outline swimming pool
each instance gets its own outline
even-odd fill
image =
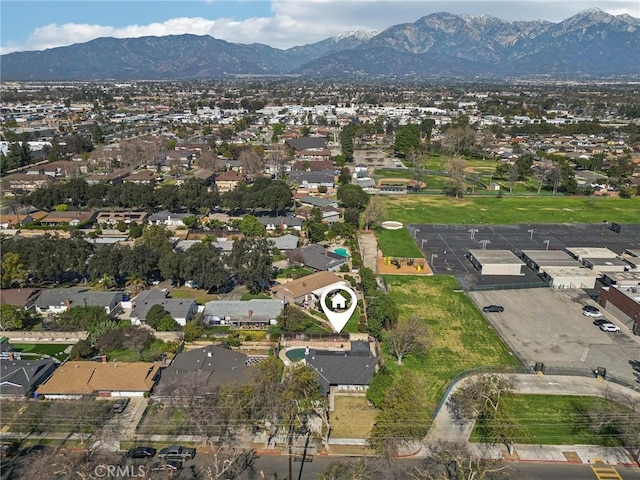
[[[334,248],[334,253],[335,253],[343,257],[349,257],[349,255],[346,249],[344,248],[336,248],[335,250]]]
[[[286,357],[291,361],[294,362],[304,359],[305,355],[305,348],[294,348],[296,349],[292,349],[285,352]]]

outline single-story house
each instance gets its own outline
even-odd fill
[[[23,288],[16,288],[14,289],[0,289],[0,305],[6,305],[4,304],[13,305],[27,310],[32,307],[33,307],[36,300],[41,293],[41,289]]]
[[[27,214],[10,214],[8,215],[4,214],[0,214],[0,229],[10,229],[19,228],[35,221],[35,219],[31,215]]]
[[[266,216],[258,216],[257,219],[261,224],[265,225],[266,229],[270,231],[276,230],[277,228],[284,229],[290,228],[301,232],[304,221],[303,219],[296,217],[276,216],[278,217]]]
[[[56,314],[64,312],[73,307],[83,306],[87,307],[94,306],[100,306],[104,308],[107,314],[111,315],[118,309],[123,298],[123,291],[111,291],[105,292],[95,291],[82,287],[74,287],[72,288],[64,288],[44,289],[35,302],[36,311],[40,314]]]
[[[125,178],[125,181],[137,184],[143,184],[154,185],[159,176],[156,173],[149,170],[142,170],[138,172],[130,175]]]
[[[153,214],[148,217],[148,223],[152,225],[163,225],[175,227],[184,227],[183,219],[191,214],[185,213],[174,213],[167,211],[162,211]]]
[[[9,192],[17,194],[30,193],[40,189],[45,188],[55,181],[51,176],[42,173],[33,175],[25,173],[14,173],[2,177],[2,188],[5,193]]]
[[[106,224],[109,226],[116,226],[121,221],[128,225],[135,221],[138,224],[143,224],[146,220],[148,215],[146,212],[128,211],[121,211],[117,212],[98,212],[95,221],[101,225]]]
[[[298,138],[292,138],[285,140],[285,144],[290,148],[297,152],[310,149],[326,149],[327,145],[327,140],[323,137],[300,137]]]
[[[166,386],[170,387],[175,384],[180,384],[187,376],[189,382],[198,386],[198,391],[210,392],[220,385],[231,383],[244,384],[249,383],[250,379],[247,374],[248,368],[248,358],[246,354],[216,345],[210,345],[205,347],[178,353],[169,367],[161,369],[160,376],[156,390],[161,393]]]
[[[233,170],[229,170],[216,177],[215,182],[217,188],[219,193],[222,193],[234,190],[241,182],[245,181],[245,177],[239,173]]]
[[[266,327],[277,323],[277,319],[284,307],[284,302],[279,299],[253,299],[246,301],[219,301],[221,300],[210,301],[205,304],[203,317],[205,322],[211,325],[252,326]]]
[[[295,251],[299,252],[302,259],[303,264],[318,271],[336,271],[344,264],[348,262],[348,257],[344,257],[326,249],[320,245],[314,244],[300,248]]]
[[[148,362],[102,362],[80,361],[68,361],[61,365],[46,382],[37,388],[36,394],[47,399],[79,399],[86,396],[113,397],[142,397],[149,393],[157,380],[160,364]]]
[[[366,391],[376,371],[376,358],[373,354],[367,342],[355,341],[351,343],[351,349],[343,351],[309,349],[305,350],[305,363],[317,372],[322,395],[330,395],[330,405],[333,405],[333,393],[354,393]]]
[[[329,170],[314,171],[292,170],[289,175],[287,182],[290,184],[294,184],[304,188],[316,188],[323,186],[330,188],[334,187],[334,183],[335,177],[333,168]]]
[[[275,297],[282,300],[286,303],[295,303],[299,304],[312,303],[319,299],[325,289],[332,288],[339,286],[347,286],[347,283],[339,276],[332,272],[321,271],[284,284],[272,287],[271,290]]]
[[[274,247],[281,251],[288,251],[296,249],[298,247],[299,237],[291,234],[287,234],[277,237],[268,238],[268,241],[273,244]]]
[[[51,212],[45,217],[39,220],[41,224],[47,226],[56,226],[65,225],[76,226],[81,224],[85,224],[93,222],[96,216],[97,212],[64,211],[60,212]]]
[[[166,297],[166,293],[161,290],[155,289],[151,289],[142,292],[132,300],[132,310],[130,314],[130,320],[133,325],[140,325],[146,323],[146,316],[151,308],[155,305],[161,305],[179,325],[183,326],[197,313],[198,307],[195,299],[175,299]]]
[[[309,195],[298,198],[299,203],[302,205],[321,208],[326,207],[334,207],[334,208],[338,207],[338,202],[334,199],[327,199],[318,197],[308,196]]]
[[[3,360],[0,368],[0,397],[5,398],[22,398],[32,396],[35,390],[48,378],[49,378],[56,368],[56,362],[50,358],[45,359],[31,359],[27,360],[15,359],[7,359]]]

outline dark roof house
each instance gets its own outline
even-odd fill
[[[303,264],[318,271],[335,271],[342,265],[348,262],[348,257],[344,257],[326,249],[320,245],[314,244],[301,248],[296,250],[301,254]]]
[[[18,397],[16,398],[30,397],[39,385],[43,383],[54,371],[56,367],[56,363],[52,358],[47,359],[31,360],[3,360],[0,369],[0,397]]]
[[[366,390],[372,379],[376,369],[376,359],[366,342],[351,342],[351,351],[336,351],[309,349],[305,352],[305,362],[318,373],[319,377],[320,388],[323,395],[328,395],[332,388],[343,390]]]

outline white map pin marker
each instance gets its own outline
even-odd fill
[[[321,296],[320,300],[320,304],[325,314],[336,332],[340,333],[349,320],[357,305],[357,298],[356,294],[352,289],[345,286],[335,286],[324,291]],[[330,298],[331,305],[327,305],[326,301],[328,294],[336,291],[341,290],[348,293],[350,297],[350,304],[347,308],[348,299],[339,292]]]

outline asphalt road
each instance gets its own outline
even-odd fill
[[[516,463],[511,462],[503,464],[508,467],[511,478],[522,480],[535,480],[542,479],[559,480],[598,480],[597,476],[590,465],[557,463]],[[288,461],[286,456],[264,456],[256,460],[256,470],[264,472],[266,479],[271,480],[276,473],[278,480],[288,479]],[[293,480],[317,479],[319,474],[327,468],[330,463],[345,459],[333,457],[315,457],[313,462],[304,464],[302,472],[300,472],[301,463],[293,463]],[[614,467],[623,480],[640,480],[640,468]],[[403,468],[410,469],[420,464],[419,460],[398,460],[398,466]],[[607,477],[612,480],[617,477]]]

